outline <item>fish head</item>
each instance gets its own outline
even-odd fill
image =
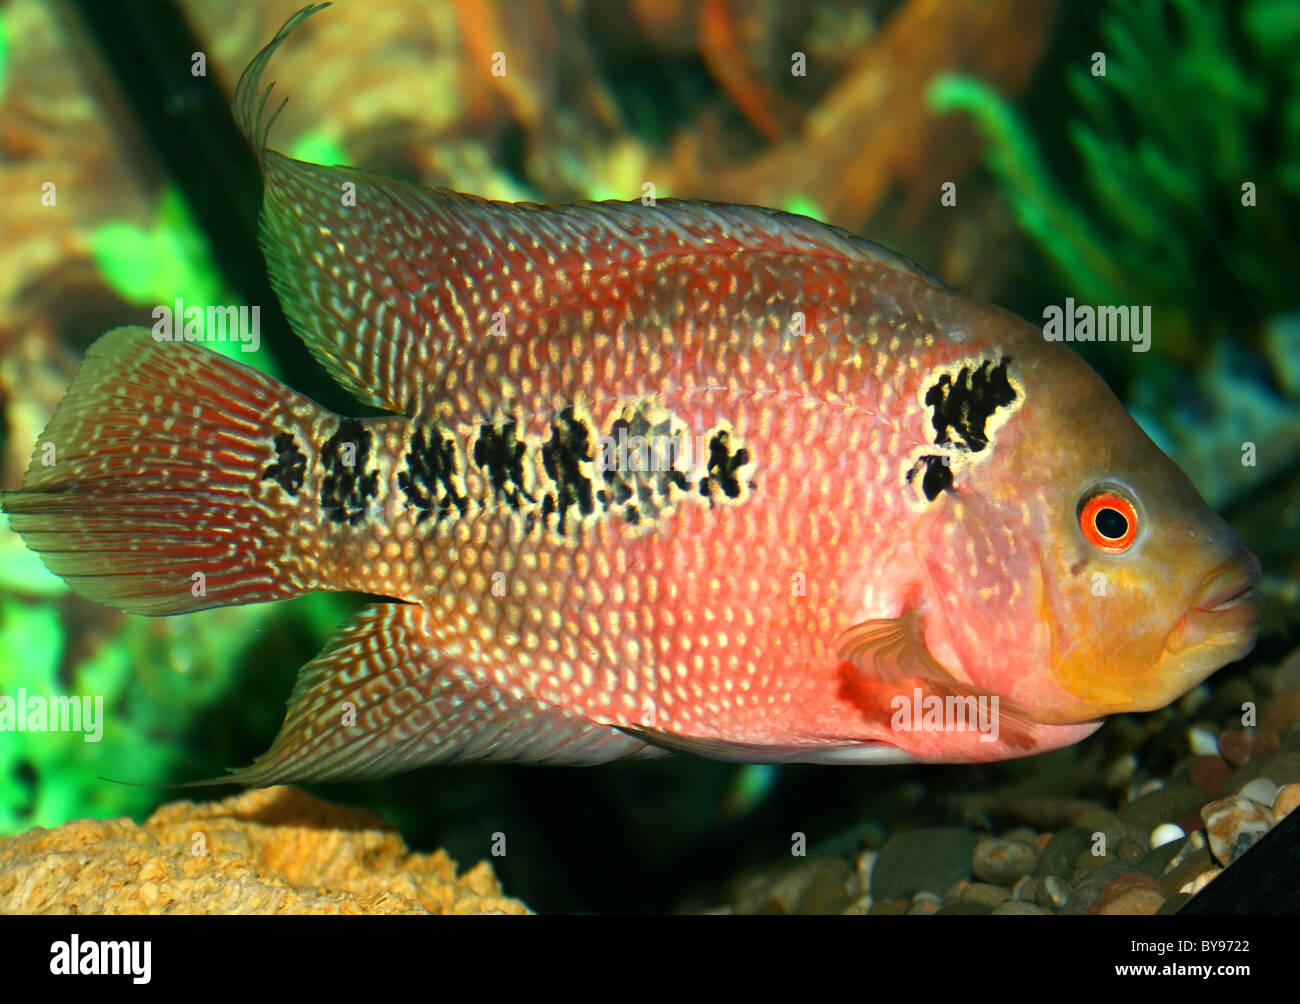
[[[936,613],[932,651],[960,664],[971,681],[1006,696],[1043,723],[1081,722],[1113,713],[1155,710],[1169,704],[1224,665],[1245,656],[1255,644],[1264,602],[1254,589],[1261,567],[1231,527],[1207,504],[1181,469],[1147,436],[1097,374],[1069,347],[1045,342],[1037,330],[1015,318],[1023,332],[1011,354],[1010,379],[1024,402],[987,445],[988,456],[955,480],[918,530],[930,578],[927,599]]]

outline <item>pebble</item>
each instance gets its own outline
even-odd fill
[[[944,904],[942,898],[933,892],[923,891],[915,895],[912,899],[911,905],[907,911],[907,915],[931,915],[937,913]]]
[[[1071,893],[1070,886],[1062,879],[1054,875],[1049,875],[1039,881],[1036,897],[1036,902],[1038,906],[1055,911],[1061,910],[1069,900]]]
[[[1189,858],[1181,862],[1166,872],[1159,880],[1162,893],[1167,896],[1171,896],[1178,892],[1198,875],[1217,865],[1206,846],[1202,846],[1195,849]]]
[[[1029,843],[1002,838],[989,840],[979,843],[973,852],[971,866],[974,875],[983,882],[998,886],[1010,886],[1034,869],[1039,854],[1038,849]]]
[[[1087,872],[1078,882],[1061,912],[1074,915],[1087,913],[1104,889],[1117,878],[1130,874],[1141,875],[1133,871],[1131,864],[1117,859],[1109,859]],[[1141,876],[1144,880],[1148,876]]]
[[[1188,770],[1188,778],[1193,784],[1208,796],[1215,796],[1230,773],[1230,767],[1224,759],[1217,755],[1198,756],[1192,760]]]
[[[1261,755],[1254,758],[1247,764],[1234,770],[1224,782],[1217,793],[1220,798],[1236,793],[1248,782],[1261,777],[1267,777],[1279,786],[1291,783],[1300,783],[1300,750],[1295,751],[1282,751]]]
[[[1223,866],[1229,865],[1239,857],[1262,835],[1274,825],[1274,818],[1271,810],[1239,795],[1209,803],[1201,810],[1212,855]]]
[[[1280,747],[1280,737],[1272,729],[1226,730],[1220,734],[1218,741],[1218,751],[1227,761],[1235,766],[1243,766],[1260,754],[1277,751]]]
[[[742,914],[822,915],[842,913],[859,893],[853,873],[845,862],[835,857],[804,862],[780,874],[771,881],[752,884],[737,902],[737,911]]]
[[[1300,784],[1288,784],[1280,787],[1273,803],[1272,809],[1275,819],[1279,821],[1285,817],[1292,811],[1300,806]]]
[[[1156,880],[1142,873],[1128,873],[1115,878],[1101,890],[1087,912],[1094,915],[1153,915],[1163,903],[1165,899]]]
[[[875,898],[887,900],[910,896],[921,890],[945,890],[959,880],[970,877],[971,859],[977,843],[975,834],[960,827],[937,827],[912,830],[896,834],[885,842],[872,870],[870,892]]]
[[[1170,863],[1182,850],[1188,844],[1188,838],[1184,837],[1163,845],[1147,853],[1138,865],[1139,870],[1158,879],[1164,874]]]
[[[1155,849],[1182,838],[1186,836],[1184,830],[1175,824],[1163,823],[1154,828],[1151,832],[1149,843],[1151,849]]]
[[[877,900],[873,902],[868,911],[869,915],[903,915],[907,913],[910,905],[906,900],[896,899],[894,900]]]
[[[1121,841],[1116,850],[1116,854],[1120,859],[1136,863],[1144,856],[1148,848],[1138,841],[1126,837]]]
[[[1279,790],[1277,785],[1269,779],[1261,777],[1249,782],[1241,788],[1238,794],[1266,807],[1271,807]]]
[[[1180,892],[1193,896],[1202,890],[1211,881],[1222,872],[1222,868],[1213,868],[1202,873],[1190,882],[1183,886]]]
[[[1034,877],[1040,880],[1050,875],[1066,879],[1074,873],[1076,857],[1091,845],[1091,830],[1081,826],[1073,826],[1058,831],[1043,849],[1034,870]]]
[[[979,904],[965,902],[946,905],[937,912],[941,915],[989,915],[993,910],[987,906]]]
[[[1179,892],[1168,898],[1160,908],[1156,911],[1156,915],[1171,915],[1175,913],[1191,898],[1189,894]]]
[[[1012,897],[1023,901],[1034,902],[1036,898],[1037,886],[1037,879],[1026,877],[1022,877],[1015,885],[1012,890]]]
[[[1019,900],[1007,900],[995,906],[991,911],[991,915],[1046,915],[1047,911],[1033,903]]]
[[[873,901],[869,894],[863,894],[851,903],[843,912],[844,915],[868,915]]]
[[[855,869],[857,873],[860,888],[869,890],[872,870],[879,855],[877,850],[865,850],[858,855],[855,861]]]
[[[1120,809],[1117,814],[1119,819],[1129,827],[1137,829],[1144,837],[1160,823],[1176,820],[1185,813],[1200,808],[1206,800],[1205,793],[1186,779],[1175,779],[1160,789],[1141,796]]]
[[[1219,751],[1217,738],[1211,731],[1199,726],[1188,729],[1188,738],[1191,751],[1195,756],[1217,755]]]
[[[976,882],[969,885],[963,890],[961,902],[980,904],[993,907],[1011,898],[1010,892],[1002,886]]]

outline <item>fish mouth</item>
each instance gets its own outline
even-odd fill
[[[1261,567],[1257,558],[1249,552],[1240,552],[1227,563],[1210,574],[1197,592],[1184,619],[1184,633],[1203,637],[1210,635],[1236,634],[1257,629],[1264,609],[1264,600],[1254,587],[1261,577]]]

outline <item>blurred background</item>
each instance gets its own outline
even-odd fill
[[[507,891],[540,911],[813,910],[827,877],[900,828],[948,822],[980,832],[1011,824],[1048,827],[1063,805],[1119,805],[1196,754],[1192,732],[1219,733],[1245,699],[1263,702],[1276,740],[1288,749],[1300,720],[1300,665],[1293,658],[1300,615],[1300,6],[1292,0],[1003,0],[390,0],[342,0],[304,24],[278,52],[266,77],[288,101],[269,144],[303,160],[359,166],[416,182],[510,200],[638,199],[648,181],[659,195],[772,205],[846,227],[910,256],[945,280],[1041,323],[1044,307],[1066,302],[1151,305],[1155,332],[1147,354],[1114,344],[1077,346],[1263,561],[1269,620],[1257,651],[1161,713],[1115,719],[1084,745],[1027,761],[981,767],[905,768],[743,767],[689,757],[585,769],[468,766],[425,770],[390,781],[314,788],[332,800],[379,809],[417,849],[445,846],[464,866],[488,854],[493,832],[506,833],[509,854],[493,862]],[[151,308],[174,301],[262,305],[262,352],[238,355],[342,413],[366,413],[329,381],[279,315],[256,243],[258,169],[230,120],[227,103],[242,69],[300,0],[10,1],[0,3],[0,490],[18,487],[36,441],[89,343],[116,325],[152,323]],[[106,783],[99,776],[162,785],[245,765],[270,744],[297,671],[364,597],[334,595],[157,620],[127,616],[73,596],[0,520],[0,693],[103,694],[104,739],[0,732],[0,836],[85,816],[143,815],[178,793]],[[792,832],[804,832],[822,871],[783,884]],[[505,53],[506,74],[492,75],[493,53]],[[940,202],[946,182],[955,184],[955,206]]]

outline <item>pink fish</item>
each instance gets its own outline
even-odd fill
[[[37,449],[21,490],[4,499],[15,531],[82,595],[139,614],[162,615],[334,589],[386,595],[350,620],[301,671],[283,727],[268,753],[230,778],[244,784],[383,775],[425,764],[473,759],[589,763],[679,749],[735,760],[856,763],[992,761],[1062,747],[1092,733],[1108,713],[1157,709],[1253,647],[1259,619],[1258,563],[1079,356],[1013,315],[954,290],[905,259],[843,230],[774,210],[704,202],[507,204],[293,160],[265,148],[263,67],[311,7],[294,16],[242,76],[234,103],[239,124],[258,147],[266,181],[262,234],[274,285],[297,332],[342,386],[389,415],[355,420],[330,413],[268,377],[197,345],[158,341],[143,329],[115,329],[94,344]]]

